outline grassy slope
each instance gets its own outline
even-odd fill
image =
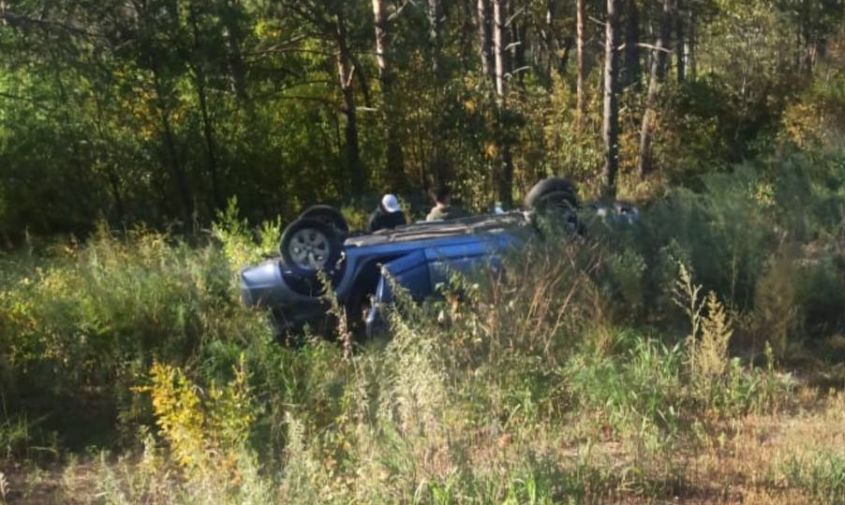
[[[473,449],[479,459],[490,458],[489,453],[522,453],[526,446],[553,446],[552,455],[562,467],[573,468],[583,463],[585,450],[590,452],[589,460],[600,477],[578,476],[585,494],[549,496],[541,483],[538,494],[532,494],[528,485],[511,496],[474,496],[472,501],[524,503],[565,502],[713,504],[717,503],[788,504],[843,503],[843,455],[845,451],[845,398],[841,394],[819,398],[815,389],[803,388],[801,402],[792,411],[749,415],[707,426],[707,434],[666,455],[661,463],[672,469],[672,482],[640,482],[635,474],[654,462],[640,460],[625,447],[627,441],[601,436],[589,437],[576,444],[558,444],[557,435],[551,435],[544,430],[528,430],[515,438],[508,432],[477,440]],[[3,467],[9,482],[7,488],[7,503],[38,504],[121,502],[115,490],[103,497],[103,478],[131,481],[139,463],[136,458],[120,460],[84,457],[64,463],[41,466],[8,462]],[[175,495],[179,493],[164,471],[159,477],[163,482],[147,483],[146,503],[180,502]],[[419,502],[441,502],[433,492],[417,497]],[[589,488],[600,495],[585,493]],[[451,497],[459,502],[458,494]]]
[[[587,242],[549,240],[512,258],[503,278],[484,274],[443,287],[445,298],[420,307],[404,302],[392,317],[393,337],[346,355],[342,346],[317,340],[295,350],[272,344],[262,315],[241,309],[232,283],[237,266],[256,260],[279,230],[265,226],[258,244],[232,211],[215,230],[215,242],[193,247],[171,237],[142,231],[118,239],[105,230],[86,244],[3,258],[4,291],[0,291],[0,366],[5,417],[0,422],[0,464],[7,503],[661,503],[845,503],[845,398],[825,387],[841,385],[843,254],[839,231],[845,199],[834,176],[819,159],[795,174],[801,159],[705,177],[703,194],[679,190],[647,210],[641,230],[615,230],[594,222]]]

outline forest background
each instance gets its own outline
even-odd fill
[[[286,1],[274,2],[226,0],[50,1],[6,0],[0,4],[0,65],[0,231],[7,245],[19,243],[22,234],[89,233],[100,220],[121,228],[142,222],[159,229],[177,224],[183,232],[208,224],[233,196],[249,222],[292,216],[314,201],[350,205],[383,191],[397,192],[418,205],[432,184],[450,182],[467,205],[480,210],[499,200],[509,205],[541,177],[556,173],[579,181],[587,195],[605,193],[640,200],[662,194],[670,184],[694,186],[698,174],[729,171],[732,164],[828,141],[842,118],[842,2],[837,0],[543,1]]]

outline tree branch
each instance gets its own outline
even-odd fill
[[[85,36],[91,38],[103,38],[102,35],[74,26],[60,22],[41,18],[37,18],[26,15],[16,14],[4,9],[3,11],[0,11],[0,19],[5,24],[14,27],[24,25],[34,25],[43,28],[59,28],[67,32],[72,34]]]
[[[56,108],[47,106],[36,100],[32,98],[8,93],[0,91],[0,98],[5,98],[5,99],[21,101],[29,103],[43,110],[52,112],[56,110]]]

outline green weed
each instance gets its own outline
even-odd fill
[[[783,463],[782,472],[785,479],[788,484],[802,489],[814,499],[816,503],[830,505],[840,505],[845,503],[845,456],[825,450],[792,456]]]

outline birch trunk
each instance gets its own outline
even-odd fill
[[[585,100],[584,93],[584,82],[585,66],[584,43],[585,36],[584,29],[585,13],[584,0],[576,0],[576,53],[577,65],[576,76],[576,127],[580,129],[583,117]]]
[[[638,166],[637,170],[641,178],[645,178],[653,169],[653,157],[652,146],[656,117],[656,104],[660,89],[665,79],[667,59],[671,51],[669,39],[671,34],[672,19],[675,6],[675,0],[664,0],[659,34],[655,46],[650,73],[649,85],[646,100],[646,106],[642,121],[640,137]]]
[[[491,6],[488,0],[477,0],[477,24],[478,32],[479,54],[481,62],[482,74],[489,77],[491,80],[495,78],[494,64],[492,62],[491,48],[492,44],[492,39],[490,13]]]
[[[388,56],[389,48],[388,15],[384,0],[372,0],[375,26],[376,58],[383,102],[383,119],[385,131],[386,149],[386,167],[387,179],[395,191],[402,186],[404,178],[404,161],[401,145],[395,131],[396,127],[395,118],[397,113],[396,99],[393,87],[393,81],[392,70],[389,66],[390,61]]]
[[[605,197],[612,199],[616,197],[619,150],[618,142],[619,130],[619,106],[618,102],[619,80],[619,57],[617,48],[619,44],[619,8],[620,0],[607,0],[607,9],[605,47],[603,118],[603,136],[605,147],[603,176],[604,182],[603,192]]]
[[[344,128],[345,140],[345,154],[352,190],[357,196],[364,192],[366,184],[366,177],[360,160],[357,125],[357,115],[353,83],[353,70],[350,51],[348,44],[345,20],[341,14],[337,14],[335,18],[335,33],[337,48],[336,56],[339,82],[343,98],[343,112],[346,118],[346,123]]]
[[[513,165],[510,147],[505,130],[508,126],[502,122],[507,115],[507,95],[508,89],[506,77],[508,71],[507,64],[507,17],[508,9],[507,0],[493,0],[493,38],[495,62],[495,81],[498,111],[497,125],[499,141],[500,165],[498,187],[499,200],[508,208],[512,202]]]

